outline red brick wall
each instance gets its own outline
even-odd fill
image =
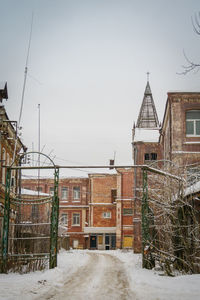
[[[111,206],[105,205],[107,206],[94,206],[93,209],[93,226],[96,227],[115,227],[116,225],[116,206]],[[111,212],[111,218],[103,218],[103,213],[106,212]]]

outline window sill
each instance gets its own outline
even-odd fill
[[[200,144],[200,141],[187,141],[185,142],[183,143],[185,144]]]
[[[75,227],[80,227],[80,224],[77,224],[73,225],[73,224],[70,226]]]

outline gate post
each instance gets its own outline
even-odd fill
[[[6,178],[5,197],[4,211],[3,228],[2,247],[2,272],[5,273],[7,272],[8,251],[8,246],[9,228],[10,210],[10,195],[11,177],[11,168],[7,168],[6,174]]]
[[[51,228],[50,247],[50,253],[49,268],[55,268],[57,265],[57,249],[58,231],[58,227],[59,207],[59,200],[58,193],[59,173],[59,169],[57,168],[55,168],[54,179],[54,192],[52,204],[51,221]]]
[[[148,215],[149,211],[148,202],[148,183],[147,170],[143,169],[143,188],[142,207],[142,267],[147,269],[151,268],[151,263],[149,259],[148,258],[148,252],[150,251],[149,246],[150,248],[150,243],[149,224],[149,220]]]

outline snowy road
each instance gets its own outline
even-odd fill
[[[61,300],[65,299],[69,300],[115,300],[119,299],[132,300],[192,300],[199,300],[200,290],[200,274],[186,275],[181,275],[173,277],[161,276],[162,272],[151,270],[142,269],[141,254],[134,254],[130,251],[110,250],[111,251],[71,250],[70,251],[60,250],[58,257],[58,267],[48,270],[33,272],[21,275],[16,273],[0,274],[0,300]]]
[[[89,299],[101,300],[103,299],[107,300],[114,299],[126,300],[131,299],[136,299],[133,293],[130,289],[127,277],[124,268],[123,263],[119,259],[108,254],[93,253],[89,253],[90,257],[86,266],[82,266],[74,273],[71,276],[64,284],[63,286],[55,289],[50,290],[45,296],[44,300],[57,299],[55,300],[72,299],[78,299],[82,300]]]

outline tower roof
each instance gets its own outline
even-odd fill
[[[137,121],[136,127],[139,128],[159,128],[159,123],[157,114],[150,86],[149,81],[147,81],[147,84],[145,89],[143,101],[141,106],[139,115]]]

